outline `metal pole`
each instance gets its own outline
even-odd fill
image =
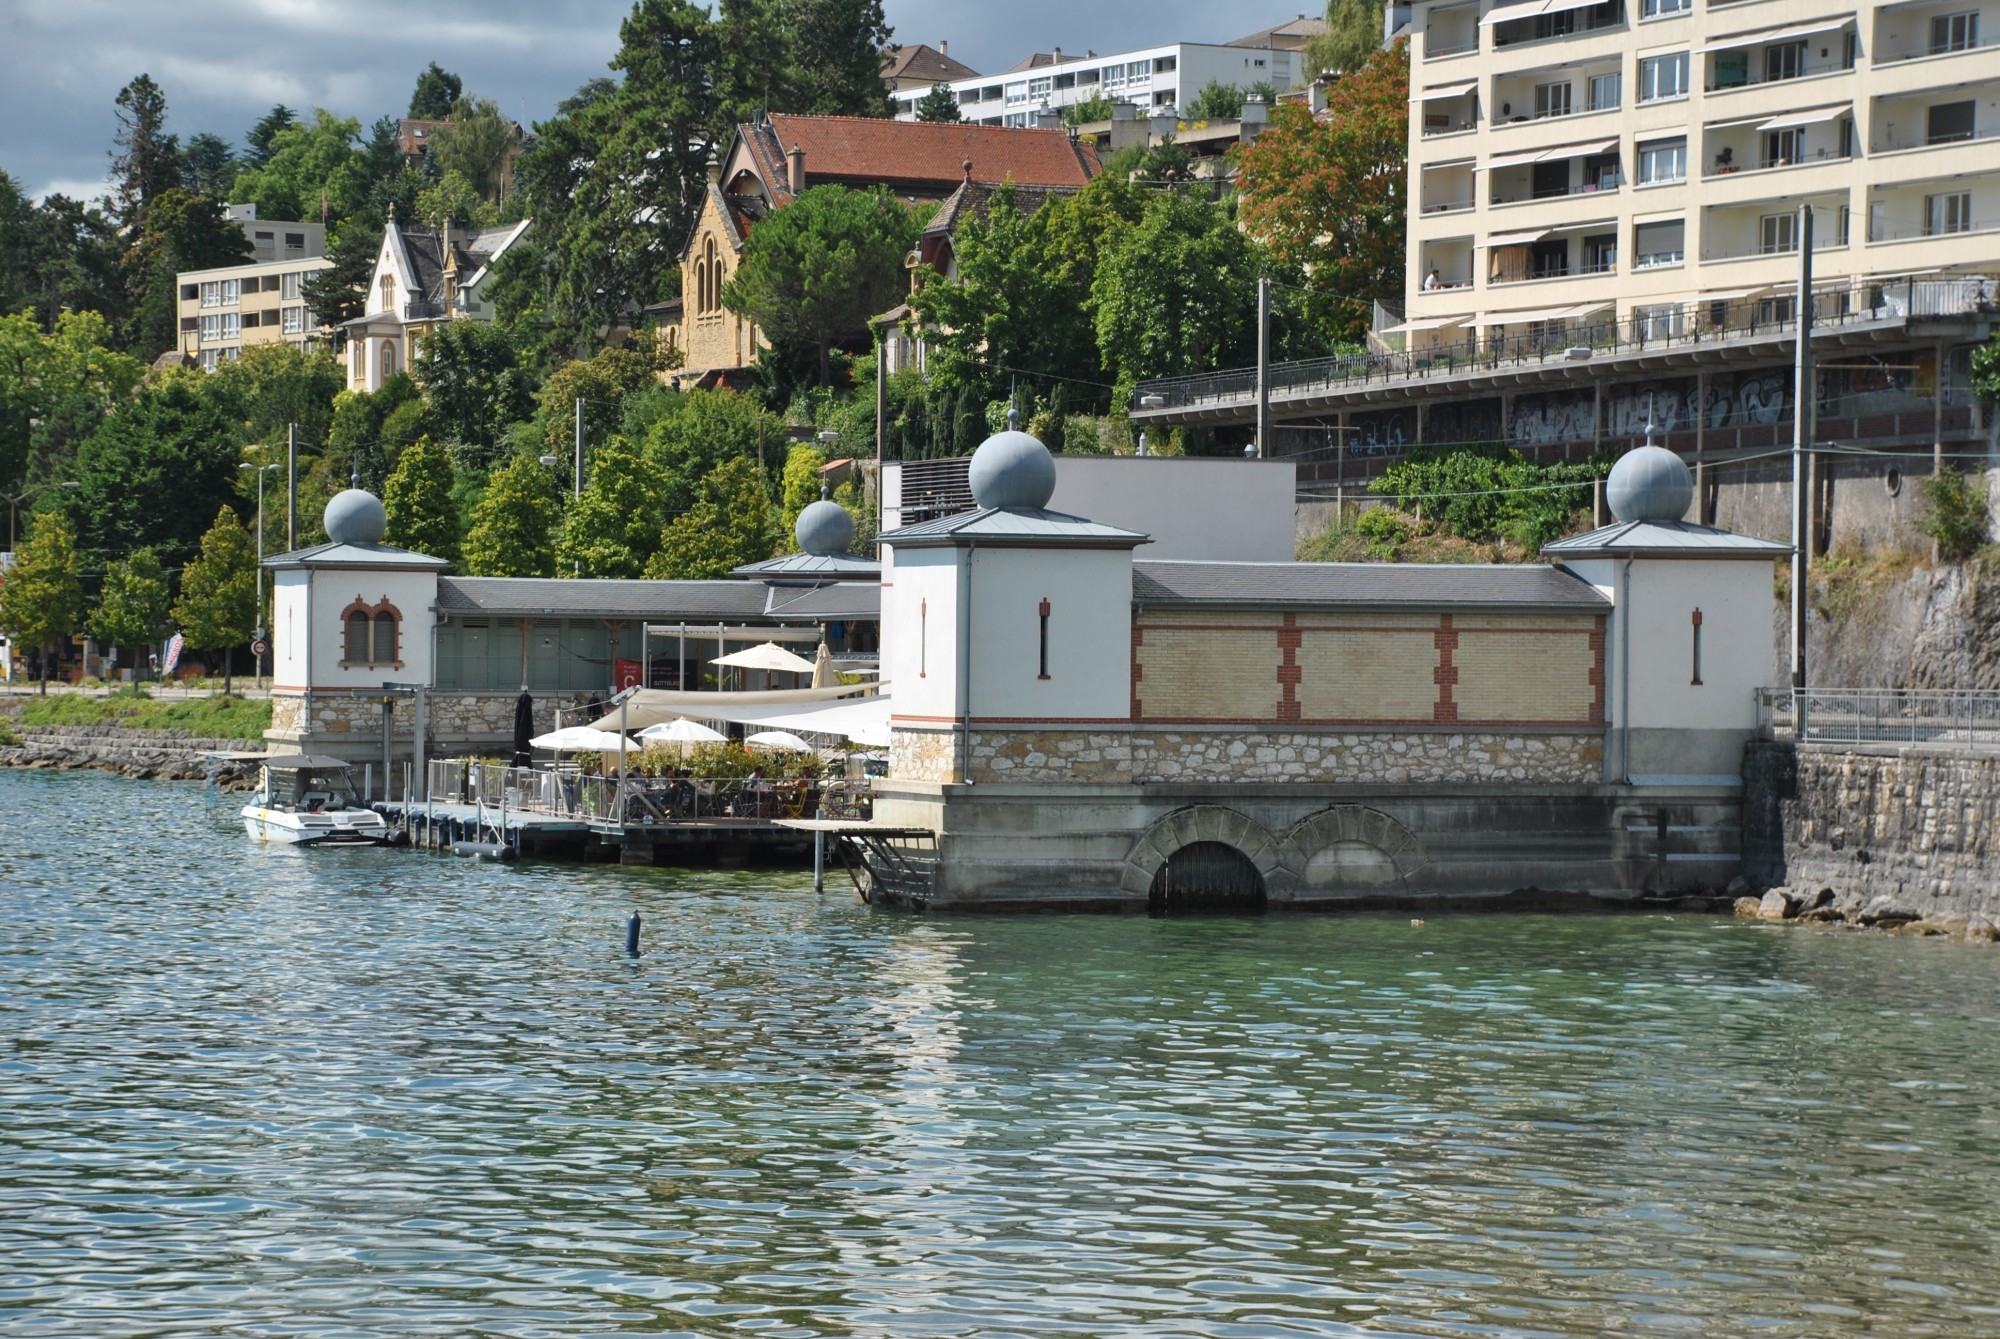
[[[814,833],[814,889],[815,893],[824,891],[824,878],[825,834],[823,830],[816,829]]]
[[[1815,399],[1811,358],[1813,209],[1808,203],[1799,206],[1798,226],[1799,262],[1796,303],[1795,400],[1792,475],[1793,501],[1791,579],[1791,663],[1796,735],[1801,741],[1807,737],[1807,638],[1810,513],[1807,454],[1810,445]]]
[[[420,684],[416,689],[413,722],[413,755],[415,762],[415,775],[422,789],[420,793],[427,801],[429,792],[427,769],[427,686]]]
[[[886,402],[886,368],[887,340],[882,338],[877,345],[876,414],[876,487],[878,491],[878,528],[879,532],[879,492],[885,448]]]
[[[287,551],[295,551],[297,547],[297,459],[296,424],[288,424],[287,437],[288,483],[288,508]]]
[[[260,465],[257,469],[258,487],[256,604],[255,623],[258,633],[264,632],[263,618],[262,575],[263,571],[265,518],[264,487],[266,468]],[[260,648],[254,655],[255,678],[262,688],[264,659]],[[260,635],[256,640],[259,648],[263,642]]]
[[[1258,329],[1256,387],[1256,454],[1258,458],[1268,458],[1270,454],[1270,440],[1269,362],[1270,348],[1270,280],[1262,277],[1258,282]]]
[[[394,698],[385,696],[382,701],[382,748],[384,789],[381,798],[386,802],[392,798],[390,793],[392,784],[393,714]]]

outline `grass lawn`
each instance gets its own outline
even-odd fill
[[[103,698],[70,693],[24,701],[15,719],[23,726],[70,725],[110,725],[134,729],[180,729],[205,737],[258,740],[271,723],[271,702],[224,696],[157,701],[138,693],[121,692]]]

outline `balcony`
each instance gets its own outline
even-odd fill
[[[1990,127],[1985,129],[1932,135],[1896,134],[1893,122],[1886,122],[1887,133],[1875,150],[1876,155],[1910,152],[1924,149],[1955,146],[2000,137],[2000,127]]]
[[[1475,207],[1476,201],[1470,198],[1444,201],[1433,204],[1427,204],[1422,207],[1421,214],[1427,217],[1469,211]]]
[[[1948,241],[1956,237],[2000,233],[2000,217],[1968,219],[1963,226],[1946,229],[1933,229],[1927,226],[1913,225],[1891,228],[1878,219],[1870,219],[1868,244],[1916,241]]]
[[[1970,43],[1936,45],[1929,42],[1899,47],[1887,50],[1877,49],[1872,58],[1878,66],[1901,63],[1913,60],[1936,58],[1964,54],[2000,45],[2000,37],[1988,37]]]
[[[446,315],[446,306],[440,302],[420,302],[413,301],[404,303],[404,319],[409,321],[439,319]]]

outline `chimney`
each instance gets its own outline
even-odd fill
[[[971,183],[973,166],[972,162],[969,158],[962,161],[962,166],[963,178],[966,183]]]
[[[948,58],[949,54],[949,45],[948,40],[941,40],[938,47],[940,55]]]
[[[1052,48],[1051,59],[1051,64],[1061,64],[1064,58],[1061,47],[1057,46]]]
[[[719,187],[722,169],[720,157],[712,150],[706,164],[707,179],[710,185]]]
[[[805,192],[805,152],[802,147],[795,145],[787,152],[788,166],[788,185],[791,192],[795,196]]]

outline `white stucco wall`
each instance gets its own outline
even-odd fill
[[[1043,721],[1128,720],[1131,700],[1131,551],[985,548],[972,551],[971,715],[982,721]],[[1040,605],[1049,601],[1048,678],[1040,678]]]
[[[883,680],[892,685],[895,718],[917,721],[945,721],[957,717],[959,643],[957,634],[958,568],[950,549],[916,549],[900,555],[892,573],[886,571],[881,597],[880,651]]]
[[[355,569],[316,569],[311,572],[310,668],[312,688],[377,687],[385,681],[433,683],[434,679],[432,623],[438,581],[434,571],[374,571]],[[383,664],[344,667],[343,612],[357,599],[374,606],[387,599],[401,616],[399,666]]]
[[[305,688],[310,686],[307,669],[310,632],[308,591],[311,574],[302,569],[279,570],[273,574],[271,626],[273,685],[278,688]]]

